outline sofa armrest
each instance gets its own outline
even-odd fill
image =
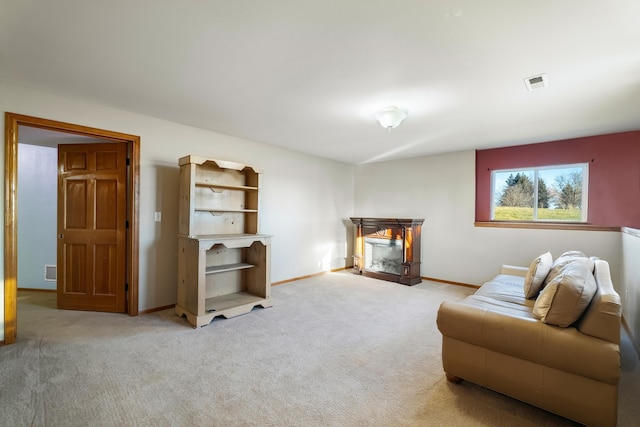
[[[500,272],[500,274],[504,274],[509,275],[525,277],[529,269],[529,268],[525,267],[508,265],[502,265]]]
[[[536,319],[507,314],[461,302],[445,301],[440,306],[437,317],[437,325],[443,336],[478,346],[494,352],[505,354],[562,371],[569,372],[610,384],[617,384],[620,374],[619,345],[583,334],[573,327],[563,328],[548,325]]]
[[[589,306],[581,318],[576,324],[577,329],[582,333],[618,344],[620,343],[621,308],[621,300],[619,295],[615,290],[611,281],[609,263],[603,260],[596,259],[594,265],[594,276],[598,285],[597,290]]]

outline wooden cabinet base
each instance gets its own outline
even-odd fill
[[[175,312],[179,316],[186,316],[189,323],[195,327],[207,325],[216,317],[228,318],[248,313],[256,306],[272,307],[270,273],[270,236],[260,235],[245,234],[241,235],[212,235],[193,238],[178,236],[178,259],[179,263],[178,276],[178,298]]]
[[[248,294],[238,293],[239,294],[226,295],[216,302],[208,303],[207,307],[218,304],[221,308],[210,311],[203,315],[196,315],[190,312],[179,305],[175,305],[175,314],[180,317],[186,317],[187,321],[195,328],[205,326],[211,323],[215,317],[220,317],[229,318],[249,313],[256,307],[260,307],[267,308],[272,306],[271,298],[262,298]]]

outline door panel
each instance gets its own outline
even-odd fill
[[[65,219],[65,227],[69,229],[85,229],[87,222],[87,211],[88,183],[83,180],[76,180],[72,181],[65,181],[64,184],[65,188],[63,190],[66,196],[64,199],[65,207],[64,211],[67,215]]]
[[[95,213],[96,219],[96,229],[103,230],[113,230],[117,229],[117,224],[118,214],[117,209],[113,209],[111,205],[113,200],[117,200],[117,180],[96,180],[96,209]]]
[[[117,249],[115,245],[106,245],[103,244],[95,246],[95,263],[96,267],[95,282],[95,295],[111,295],[116,292],[117,284],[117,279],[113,273],[111,268],[115,262],[114,257]]]
[[[67,244],[65,247],[65,270],[67,273],[66,277],[67,279],[64,284],[64,291],[69,294],[74,293],[81,293],[84,288],[85,278],[86,274],[85,269],[86,249],[86,245],[78,244]],[[73,264],[77,267],[72,268]]]
[[[125,312],[126,247],[126,144],[109,143],[105,144],[59,145],[58,226],[58,308],[69,309],[120,312]]]

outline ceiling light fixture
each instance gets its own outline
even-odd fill
[[[375,117],[379,122],[382,127],[386,128],[390,131],[391,129],[396,127],[406,118],[409,110],[395,106],[389,106],[381,110],[376,113]]]

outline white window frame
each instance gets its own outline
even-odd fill
[[[589,163],[577,163],[575,164],[554,165],[531,167],[525,167],[494,170],[491,171],[491,189],[490,193],[491,201],[490,215],[491,221],[495,221],[496,194],[495,179],[497,173],[510,173],[515,174],[524,172],[533,171],[534,196],[533,211],[533,219],[525,221],[528,222],[552,222],[575,223],[587,223],[588,202]],[[582,168],[582,195],[581,220],[561,220],[537,219],[538,205],[538,175],[539,171],[553,169],[567,169],[570,168]],[[498,220],[506,222],[518,222],[515,220]]]

